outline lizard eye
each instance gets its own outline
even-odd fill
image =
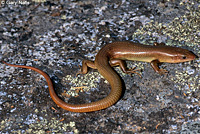
[[[187,59],[187,57],[186,56],[182,56],[182,59]]]

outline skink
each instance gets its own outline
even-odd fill
[[[115,42],[105,45],[98,53],[95,58],[95,61],[83,60],[82,65],[82,70],[77,74],[86,74],[88,71],[88,67],[92,68],[97,69],[102,76],[109,82],[111,86],[111,90],[108,96],[98,101],[84,104],[70,104],[63,101],[57,96],[54,90],[52,82],[49,76],[44,72],[36,68],[28,66],[18,65],[9,64],[2,60],[2,62],[10,66],[30,69],[35,71],[43,75],[46,80],[48,84],[50,95],[54,102],[60,107],[66,110],[73,112],[90,112],[99,110],[104,109],[112,105],[118,101],[121,95],[122,91],[122,83],[119,75],[113,70],[112,66],[117,66],[118,64],[124,73],[136,73],[137,69],[126,69],[126,65],[124,60],[138,61],[149,62],[155,71],[160,74],[164,74],[168,72],[167,71],[158,67],[158,63],[166,62],[169,63],[177,63],[189,61],[193,60],[197,57],[193,53],[185,49],[175,47],[167,46],[161,43],[157,43],[153,46],[130,42]]]

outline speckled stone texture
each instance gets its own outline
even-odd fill
[[[24,1],[24,4],[19,2],[14,5],[11,0],[8,3],[1,1],[0,14],[0,60],[4,60],[9,63],[18,64],[37,67],[45,72],[52,78],[57,95],[67,102],[76,104],[85,103],[98,100],[107,96],[110,90],[109,84],[96,70],[90,69],[88,74],[76,76],[83,59],[94,60],[97,53],[101,47],[110,42],[127,40],[144,44],[153,45],[153,42],[163,42],[167,45],[185,48],[200,56],[200,3],[196,0],[134,0],[65,0],[60,0],[52,1],[44,0],[40,2],[36,1]],[[130,76],[124,73],[117,67],[115,68],[122,78],[124,83],[124,93],[119,101],[114,105],[106,109],[89,113],[73,113],[57,107],[50,97],[46,83],[42,76],[30,70],[10,67],[0,62],[0,133],[8,134],[13,133],[89,133],[93,134],[100,133],[121,133],[125,134],[140,133],[180,133],[184,134],[200,132],[199,99],[200,101],[200,60],[197,59],[191,62],[176,64],[171,64],[165,63],[160,66],[170,72],[167,76],[161,76],[155,73],[148,63],[138,62],[127,62],[130,68],[136,66],[141,69],[142,79],[136,75]],[[75,87],[82,87],[81,90]]]

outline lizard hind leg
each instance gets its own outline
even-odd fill
[[[83,67],[79,66],[80,70],[76,75],[77,76],[80,74],[87,74],[88,73],[88,69],[89,67],[95,69],[97,69],[94,62],[89,60],[83,60],[82,62],[82,66]]]
[[[141,69],[134,69],[137,67],[134,67],[130,69],[128,69],[125,61],[123,60],[116,59],[112,59],[111,61],[110,59],[110,65],[113,66],[120,66],[121,70],[125,73],[131,75],[133,73],[134,73],[140,76],[141,77],[142,77],[141,74],[140,74],[136,71],[141,71]]]

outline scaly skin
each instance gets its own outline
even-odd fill
[[[160,74],[164,74],[168,71],[159,68],[157,64],[161,62],[173,63],[177,63],[189,61],[193,60],[197,57],[192,53],[185,49],[175,47],[165,46],[162,44],[155,43],[155,46],[143,45],[138,43],[128,42],[116,42],[105,45],[97,54],[94,62],[88,60],[84,60],[82,64],[82,71],[77,74],[86,74],[88,71],[88,67],[90,67],[98,70],[101,75],[109,82],[111,86],[111,90],[108,96],[103,99],[98,101],[85,104],[70,104],[63,101],[57,96],[54,90],[52,82],[49,76],[44,72],[36,68],[28,66],[18,65],[9,64],[3,61],[2,62],[10,66],[30,69],[35,71],[43,75],[46,80],[48,84],[50,95],[54,102],[60,107],[66,110],[73,112],[90,112],[99,110],[104,109],[112,105],[118,101],[121,95],[122,91],[122,83],[119,75],[113,70],[112,66],[120,66],[123,72],[130,74],[131,73],[138,73],[134,69],[127,69],[124,60],[127,60],[149,62],[155,71]]]

